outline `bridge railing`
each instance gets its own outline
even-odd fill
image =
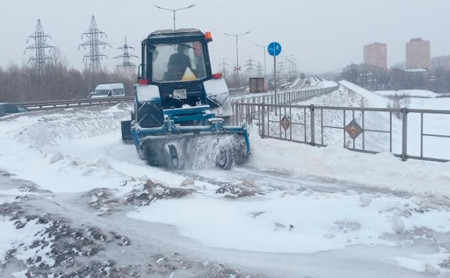
[[[370,153],[390,152],[404,160],[410,159],[417,159],[433,161],[450,161],[450,110],[431,110],[427,109],[344,107],[305,105],[273,104],[259,103],[247,103],[237,102],[232,105],[235,112],[233,123],[238,125],[244,122],[251,126],[257,126],[260,136],[266,138],[270,138],[308,144],[316,146],[340,145],[345,148],[355,151]]]

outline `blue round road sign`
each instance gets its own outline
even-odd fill
[[[271,56],[278,56],[281,52],[282,48],[280,44],[277,42],[273,42],[268,45],[268,51]]]

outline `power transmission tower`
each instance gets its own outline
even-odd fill
[[[227,63],[226,62],[224,58],[221,64],[218,65],[221,67],[222,67],[222,74],[225,79],[227,72],[227,65],[230,65]]]
[[[252,72],[254,71],[253,66],[253,61],[250,57],[249,60],[245,61],[247,62],[245,66],[246,66],[246,71],[248,72]]]
[[[33,62],[33,64],[40,73],[47,60],[53,60],[50,56],[45,55],[46,49],[49,49],[49,53],[54,47],[47,44],[46,43],[47,38],[52,38],[44,32],[40,19],[38,19],[36,28],[34,33],[28,37],[27,42],[28,43],[30,39],[34,39],[34,43],[26,48],[25,51],[30,50],[35,51],[35,56],[30,58],[29,62]]]
[[[284,61],[280,60],[278,61],[277,70],[279,74],[285,73],[285,65]]]
[[[262,67],[260,62],[259,61],[257,68],[256,66],[257,75],[259,76],[263,76],[263,67]]]
[[[104,49],[107,45],[111,47],[108,43],[101,41],[100,38],[107,37],[105,33],[99,30],[97,27],[96,21],[94,16],[92,16],[89,30],[82,34],[82,40],[85,36],[88,40],[79,45],[84,48],[89,47],[89,54],[85,55],[83,59],[86,65],[89,61],[89,65],[88,67],[90,71],[95,72],[101,72],[101,63],[100,63],[103,58],[107,58],[107,56],[100,53],[100,46],[103,46]]]
[[[134,50],[135,49],[127,44],[127,39],[125,36],[124,45],[118,48],[119,49],[123,50],[123,54],[119,56],[114,57],[114,59],[123,59],[122,64],[117,65],[117,67],[121,68],[126,71],[133,71],[136,67],[137,66],[133,63],[131,63],[130,58],[138,58],[138,56],[134,55],[129,53],[129,49],[133,49]]]

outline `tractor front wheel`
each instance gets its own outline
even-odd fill
[[[185,162],[184,153],[180,145],[171,143],[165,146],[167,158],[167,164],[170,169],[174,169],[179,170],[183,169],[185,165]]]
[[[216,156],[215,161],[217,167],[222,169],[227,170],[231,168],[233,163],[233,152],[231,148],[227,146],[221,146]]]

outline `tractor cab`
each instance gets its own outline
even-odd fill
[[[194,29],[181,29],[179,30],[166,30],[153,32],[142,43],[142,63],[141,67],[140,83],[147,83],[158,87],[161,103],[163,109],[180,108],[184,105],[195,106],[209,104],[215,105],[209,102],[203,84],[206,81],[212,79],[212,75],[207,43],[212,40],[208,32],[205,34],[198,30]]]
[[[228,88],[221,74],[212,74],[211,66],[208,49],[208,42],[213,41],[210,32],[204,33],[195,29],[180,29],[178,30],[164,30],[151,33],[142,43],[142,62],[135,92],[136,96],[135,119],[143,125],[148,127],[161,126],[166,116],[177,115],[174,120],[176,124],[186,125],[193,124],[192,120],[200,121],[215,117],[223,118],[227,122],[232,113],[231,105]],[[173,109],[184,109],[177,112]]]

